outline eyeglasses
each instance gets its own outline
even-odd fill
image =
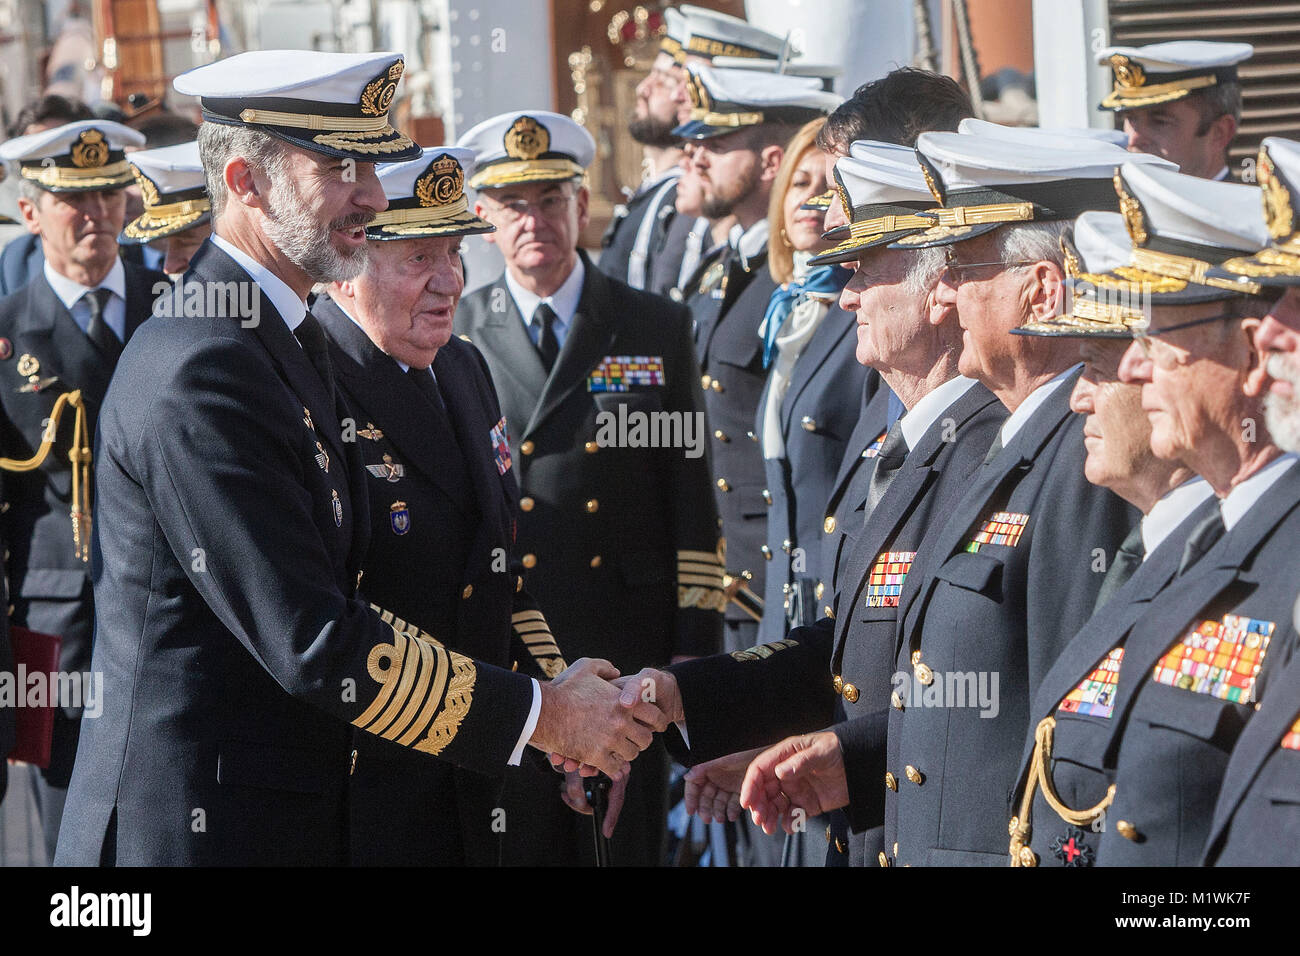
[[[1196,319],[1152,330],[1148,328],[1139,328],[1135,327],[1131,330],[1134,339],[1139,345],[1143,352],[1144,356],[1149,358],[1151,353],[1151,340],[1165,335],[1172,332],[1227,319],[1237,319],[1243,317],[1232,313],[1223,313],[1215,315]]]
[[[1036,260],[1024,259],[1019,260],[975,262],[970,263],[957,261],[949,248],[945,253],[946,274],[950,279],[950,284],[959,285],[964,281],[962,274],[971,270],[989,267],[997,267],[1001,269],[1011,268],[1015,266],[1032,264]]]
[[[535,203],[520,199],[503,202],[491,200],[500,211],[502,219],[507,223],[514,223],[533,213],[547,219],[557,219],[567,208],[574,196],[563,193],[552,193]]]

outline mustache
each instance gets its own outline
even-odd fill
[[[336,230],[344,230],[369,224],[374,217],[373,213],[369,214],[363,213],[354,213],[331,222],[329,227],[331,231]]]

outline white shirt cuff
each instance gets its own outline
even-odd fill
[[[529,714],[517,743],[507,763],[508,766],[519,766],[521,762],[523,753],[536,728],[540,715],[542,697],[538,681],[534,678],[530,678],[532,686],[532,703]]]
[[[690,749],[690,743],[687,731],[686,722],[687,721],[684,720],[674,723],[679,732],[687,748]]]

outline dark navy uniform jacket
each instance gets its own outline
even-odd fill
[[[831,662],[832,676],[839,691],[835,729],[842,751],[851,801],[845,812],[854,835],[848,839],[851,865],[875,864],[883,846],[885,745],[894,688],[896,616],[900,594],[915,555],[924,551],[968,488],[1007,412],[987,388],[976,382],[939,414],[918,442],[857,535],[843,569],[844,588],[837,594],[834,608],[836,640]],[[861,521],[862,511],[854,511],[849,519]]]
[[[73,470],[68,454],[74,443],[75,410],[67,406],[61,415],[55,443],[40,468],[26,473],[6,472],[0,534],[8,551],[9,601],[13,606],[12,624],[62,637],[60,668],[64,673],[89,672],[95,619],[90,564],[77,556],[71,515]],[[0,362],[0,456],[28,460],[40,447],[55,404],[63,394],[80,389],[86,409],[87,433],[92,439],[115,363],[88,338],[40,271],[30,282],[0,302],[0,337],[9,343]],[[125,263],[125,329],[128,341],[152,311],[156,284],[170,288],[168,276]],[[54,738],[47,778],[54,785],[67,786],[76,750],[81,708],[65,707],[56,712]]]
[[[901,689],[903,708],[890,708],[886,778],[880,782],[886,801],[885,863],[941,865],[1005,865],[1007,840],[1006,807],[1024,739],[1031,697],[1061,650],[1090,614],[1103,577],[1095,555],[1111,555],[1137,519],[1136,511],[1112,493],[1089,484],[1084,477],[1083,419],[1067,407],[1077,370],[1061,381],[995,458],[980,469],[969,490],[905,580],[898,615],[896,670],[914,677]],[[979,704],[980,693],[991,699],[986,707]]]
[[[665,296],[676,285],[685,249],[685,242],[669,244],[670,230],[678,220],[692,221],[690,217],[682,217],[675,211],[676,177],[665,174],[636,193],[626,204],[626,214],[612,220],[603,238],[599,267],[607,276],[622,282],[628,282],[633,260],[641,256],[642,285],[632,287]],[[644,226],[649,230],[642,248],[638,248],[638,236]]]
[[[880,385],[880,374],[859,364],[856,358],[856,316],[832,305],[794,364],[788,388],[781,403],[780,418],[785,456],[764,460],[766,488],[770,496],[766,542],[771,559],[766,569],[763,619],[757,637],[762,641],[778,640],[787,632],[785,606],[790,589],[802,578],[814,586],[829,575],[823,563],[823,526],[832,486],[862,409],[857,402],[859,394],[873,394]],[[770,373],[752,427],[761,440],[772,379]],[[819,604],[807,610],[820,617]]]
[[[1274,672],[1269,694],[1238,739],[1230,757],[1212,819],[1203,863],[1226,866],[1245,865],[1294,866],[1300,861],[1300,660],[1293,658],[1286,668]]]
[[[224,316],[155,317],[141,327],[122,355],[100,417],[93,566],[98,617],[92,669],[104,673],[104,711],[84,724],[55,859],[59,864],[339,864],[349,859],[347,792],[354,726],[481,772],[500,772],[517,743],[534,698],[529,678],[457,655],[371,609],[355,590],[370,536],[365,472],[356,442],[343,442],[341,421],[351,415],[263,292],[256,321]],[[197,252],[184,279],[198,284],[251,282],[248,273],[211,241]]]
[[[767,267],[767,248],[746,260],[728,245],[718,259],[701,266],[699,283],[692,283],[688,301],[695,324],[695,342],[711,436],[709,443],[717,506],[726,545],[726,570],[735,577],[747,572],[753,577],[748,587],[757,595],[765,594],[767,521],[768,505],[762,491],[767,487],[766,473],[754,421],[768,373],[762,366],[762,341],[757,334],[770,298],[777,286]],[[747,635],[757,634],[757,623],[733,601],[726,608],[726,619],[731,622],[745,623]]]
[[[1021,760],[1019,783],[1010,812],[1017,817],[1016,824],[1030,829],[1022,835],[1013,852],[1023,856],[1020,843],[1029,845],[1036,866],[1085,866],[1093,864],[1103,822],[1072,823],[1060,817],[1049,804],[1041,787],[1037,784],[1028,821],[1021,812],[1024,791],[1035,748],[1035,732],[1041,720],[1053,717],[1048,779],[1061,802],[1073,812],[1096,808],[1104,799],[1112,778],[1103,763],[1113,717],[1114,695],[1119,672],[1112,650],[1123,645],[1126,634],[1177,576],[1189,535],[1220,506],[1213,496],[1197,507],[1163,540],[1107,602],[1098,608],[1060,655],[1040,685],[1030,712],[1031,719]],[[1079,688],[1078,701],[1062,704]],[[1081,704],[1086,692],[1089,703]]]
[[[321,297],[311,308],[329,337],[336,382],[352,414],[368,490],[371,538],[363,563],[361,590],[367,599],[438,637],[446,646],[471,658],[545,679],[563,670],[564,662],[541,613],[524,584],[523,567],[512,553],[518,494],[513,472],[495,450],[492,435],[503,419],[484,359],[472,345],[454,337],[438,351],[433,368],[446,408],[436,407],[391,357],[383,353],[334,301]],[[353,865],[422,865],[495,864],[499,835],[491,829],[501,779],[457,768],[357,730],[349,800]]]
[[[1296,639],[1292,621],[1298,566],[1295,544],[1300,533],[1300,468],[1293,464],[1194,567],[1163,592],[1131,630],[1126,641],[1106,757],[1116,789],[1099,842],[1097,865],[1196,865],[1202,858],[1232,748],[1274,686],[1273,678],[1292,658]]]

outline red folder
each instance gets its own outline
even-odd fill
[[[26,706],[26,682],[17,680],[19,675],[38,673],[48,676],[59,673],[62,637],[32,631],[22,627],[10,626],[10,635],[15,664],[16,691],[18,698],[16,709],[16,743],[8,758],[45,768],[49,767],[56,702],[52,698],[52,687],[46,697],[46,706],[34,707]]]

